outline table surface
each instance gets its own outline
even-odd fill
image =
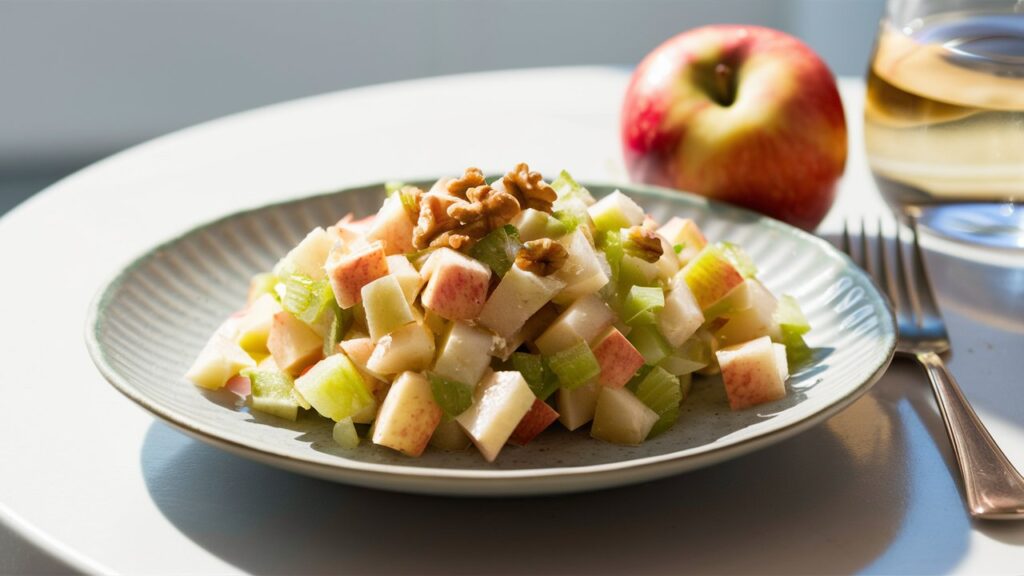
[[[252,111],[172,134],[100,162],[48,188],[0,220],[0,260],[5,266],[0,374],[5,413],[0,420],[0,517],[15,533],[79,570],[107,573],[383,573],[662,572],[785,573],[1020,573],[1024,566],[1024,523],[973,522],[965,512],[948,441],[923,373],[914,365],[898,359],[870,393],[836,417],[788,441],[724,464],[656,482],[589,494],[529,499],[454,499],[379,492],[316,480],[250,462],[185,437],[121,397],[91,366],[82,338],[85,309],[102,282],[138,253],[195,225],[237,210],[359,183],[457,172],[470,163],[495,172],[524,159],[548,175],[567,167],[580,179],[626,180],[618,148],[617,114],[628,72],[610,68],[560,68],[456,76],[357,89]],[[949,366],[1011,460],[1024,468],[1024,345],[1024,268],[1011,258],[966,258],[929,239],[928,261],[954,345]],[[883,207],[866,168],[860,132],[863,84],[845,78],[841,83],[851,134],[851,154],[836,205],[820,231],[833,233],[847,216],[882,213]],[[44,560],[17,565],[18,550],[0,551],[0,572],[39,569]]]

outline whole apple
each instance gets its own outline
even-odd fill
[[[744,206],[809,230],[818,226],[834,200],[836,181],[843,172],[847,151],[847,133],[843,110],[833,75],[819,57],[801,41],[777,30],[747,25],[712,25],[688,31],[669,39],[645,57],[634,72],[625,96],[621,122],[621,135],[626,165],[632,180],[690,191],[712,198]]]

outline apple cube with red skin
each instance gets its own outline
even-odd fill
[[[334,242],[330,235],[321,227],[316,227],[305,236],[302,241],[291,250],[285,256],[274,268],[276,274],[280,276],[287,274],[300,274],[316,280],[322,279],[325,274],[324,266]]]
[[[581,340],[591,343],[607,329],[615,320],[614,313],[602,298],[594,294],[590,294],[581,297],[571,304],[534,342],[537,348],[542,354],[549,356],[566,349],[574,345]]]
[[[657,229],[657,233],[663,237],[673,248],[678,245],[683,247],[677,255],[678,260],[683,264],[688,262],[707,245],[707,241],[699,227],[691,218],[672,217],[669,221]]]
[[[433,334],[421,324],[414,322],[398,329],[383,337],[377,342],[373,352],[367,362],[367,367],[370,371],[381,374],[394,374],[406,371],[422,371],[429,367],[434,357],[435,343]]]
[[[412,239],[415,222],[403,204],[399,194],[394,194],[385,200],[366,234],[366,241],[371,242],[378,241],[382,243],[386,254],[391,255],[401,255],[415,250]]]
[[[783,346],[781,358],[768,335],[751,341],[718,350],[716,355],[731,410],[739,410],[780,399],[786,396],[785,376],[789,376],[785,366],[785,351]]]
[[[612,388],[621,388],[631,379],[644,363],[644,358],[640,353],[618,329],[610,328],[606,335],[602,337],[593,349],[593,353],[601,369],[597,382],[602,386]]]
[[[560,422],[570,431],[574,430],[590,421],[594,417],[598,396],[603,388],[596,380],[573,389],[559,388],[557,392],[557,403]]]
[[[442,248],[433,253],[420,271],[428,281],[421,295],[421,301],[424,307],[449,320],[467,320],[476,319],[480,314],[486,302],[491,270],[480,262],[448,248]]]
[[[842,174],[847,154],[847,133],[844,112],[833,74],[813,50],[799,40],[778,30],[748,25],[714,25],[692,29],[663,42],[636,67],[624,97],[620,125],[624,159],[631,180],[694,192],[721,201],[738,204],[810,230],[817,226],[833,203],[837,178]]]
[[[552,407],[545,402],[535,398],[533,404],[528,412],[523,417],[509,438],[508,442],[514,445],[525,446],[534,438],[558,419],[559,415]]]
[[[706,310],[725,297],[744,282],[743,276],[718,248],[714,246],[707,246],[679,272],[702,310]]]
[[[530,410],[536,398],[521,374],[515,371],[494,372],[480,383],[475,391],[472,405],[456,419],[487,461],[493,462],[523,418]]]
[[[331,251],[325,267],[328,276],[338,305],[345,310],[362,301],[361,290],[367,284],[388,274],[388,267],[382,243],[375,242],[353,252],[346,252],[343,246],[337,245]]]
[[[643,442],[660,416],[643,403],[628,389],[601,388],[597,402],[590,436],[612,443],[626,445],[638,445]]]
[[[506,273],[488,299],[477,320],[482,325],[490,329],[501,337],[507,339],[511,338],[525,323],[532,316],[565,287],[565,283],[553,277],[543,277],[513,265]]]
[[[413,457],[420,456],[428,444],[442,417],[442,411],[434,399],[429,381],[423,375],[412,372],[403,372],[394,382],[378,413],[374,426],[372,441],[376,444],[388,447]]]
[[[267,341],[267,347],[279,368],[284,372],[294,376],[304,368],[319,360],[323,351],[323,339],[307,325],[293,316],[288,311],[282,311],[274,315]]]

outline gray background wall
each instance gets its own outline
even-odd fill
[[[802,38],[821,54],[839,76],[863,74],[883,0],[500,0],[198,1],[0,0],[0,210],[62,175],[109,153],[175,129],[235,111],[311,94],[386,81],[488,69],[577,64],[632,65],[664,39],[687,28],[713,22],[753,23],[779,28]]]

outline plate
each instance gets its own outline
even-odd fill
[[[775,294],[791,294],[799,300],[813,329],[806,338],[814,350],[814,361],[790,377],[786,399],[742,411],[730,411],[718,378],[696,379],[690,396],[683,404],[678,425],[638,447],[612,445],[590,438],[584,429],[572,433],[555,426],[525,447],[507,447],[495,463],[487,463],[475,450],[444,452],[430,449],[420,458],[409,458],[366,441],[352,451],[334,444],[328,421],[311,415],[293,423],[248,410],[231,392],[199,390],[182,376],[215,328],[244,302],[250,275],[268,269],[314,226],[331,224],[350,211],[357,216],[374,214],[384,196],[383,184],[374,184],[268,206],[236,214],[199,227],[145,253],[113,278],[93,301],[87,319],[86,342],[95,365],[114,387],[136,403],[192,437],[257,461],[325,479],[388,490],[451,495],[527,495],[584,491],[650,480],[699,468],[754,451],[792,436],[830,417],[864,394],[886,369],[894,352],[896,331],[891,309],[870,279],[845,256],[825,241],[768,217],[680,192],[644,186],[587,184],[595,196],[619,189],[633,197],[660,222],[674,215],[695,219],[710,239],[737,242],[749,253],[760,270],[759,277]]]

